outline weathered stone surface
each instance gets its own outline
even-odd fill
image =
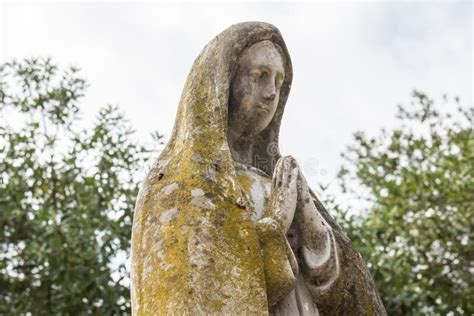
[[[132,312],[136,315],[179,314],[319,314],[384,315],[385,311],[364,262],[343,232],[309,188],[296,161],[290,157],[281,157],[278,146],[279,127],[292,80],[291,59],[279,31],[272,25],[258,21],[233,25],[213,39],[204,49],[194,63],[183,90],[172,135],[168,143],[148,174],[137,201],[132,232]]]

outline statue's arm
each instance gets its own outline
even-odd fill
[[[292,240],[292,247],[296,255],[300,273],[321,315],[355,314],[360,315],[387,315],[364,261],[342,230],[319,201],[309,187],[300,169],[293,158],[286,157],[286,163],[291,171],[285,171],[284,174],[292,173],[287,179],[295,179],[294,174],[296,172],[296,196],[292,185],[280,186],[284,189],[279,195],[284,197],[281,202],[273,204],[269,210],[280,223],[286,233],[291,225],[289,236],[296,233],[296,240]],[[277,177],[275,194],[280,187]],[[297,196],[296,205],[290,197]]]
[[[301,239],[298,243],[298,260],[300,264],[300,268],[309,291],[321,314],[328,315],[352,314],[363,315],[387,315],[364,261],[342,229],[337,224],[311,190],[305,180],[304,176],[300,173],[298,188],[298,202],[294,219],[299,231]]]
[[[321,286],[321,280],[317,277],[321,275],[317,270],[307,268],[311,265],[304,264],[300,266],[307,282],[308,288],[322,315],[386,315],[386,312],[372,278],[362,257],[355,248],[350,240],[309,187],[308,187],[311,203],[320,217],[323,218],[332,235],[331,242],[334,246],[332,248],[337,255],[337,278],[325,286]],[[303,259],[307,262],[304,256],[298,256],[298,260]]]
[[[294,216],[294,226],[298,233],[297,251],[298,259],[303,277],[312,296],[318,307],[325,297],[331,297],[334,304],[338,304],[339,292],[336,291],[341,280],[341,273],[340,252],[332,228],[318,210],[311,195],[309,187],[301,171],[300,171],[297,188],[298,192],[297,210]]]
[[[311,190],[295,160],[291,157],[283,157],[278,161],[273,178],[271,193],[264,216],[257,224],[257,231],[259,235],[265,268],[265,274],[269,304],[273,305],[288,294],[294,287],[298,273],[302,276],[314,302],[322,315],[356,314],[361,315],[387,315],[364,261],[345,234]],[[290,248],[286,235],[290,228],[291,234],[297,235]]]

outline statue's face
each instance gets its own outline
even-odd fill
[[[229,128],[237,130],[243,134],[251,136],[259,133],[265,129],[271,121],[278,106],[280,91],[285,75],[284,61],[279,51],[271,41],[266,40],[255,44],[244,51],[240,58],[238,68],[231,83],[229,118]]]

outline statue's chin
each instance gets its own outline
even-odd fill
[[[256,123],[254,119],[245,118],[241,121],[246,122],[246,124],[239,126],[233,121],[229,126],[231,133],[232,137],[236,140],[241,140],[239,141],[245,140],[247,142],[258,135],[265,130],[266,127],[268,127],[269,123]]]
[[[260,126],[254,130],[253,136],[256,136],[262,132],[268,127],[269,123],[261,126]]]
[[[241,135],[247,138],[253,138],[261,133],[265,128],[260,128],[262,129],[258,128],[260,129],[254,129],[246,131],[245,135]]]
[[[258,135],[265,130],[268,126],[270,122],[270,120],[267,122],[266,118],[258,117],[260,118],[254,119],[249,123],[246,129],[246,136],[249,137],[254,137]]]

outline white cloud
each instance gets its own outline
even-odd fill
[[[351,135],[356,129],[374,132],[382,127],[392,126],[396,103],[408,101],[411,90],[416,87],[438,97],[445,93],[460,95],[466,104],[472,104],[472,2],[447,3],[433,2],[324,3],[256,3],[224,4],[198,3],[191,4],[95,3],[5,4],[0,12],[2,22],[0,51],[2,60],[37,55],[50,55],[64,66],[73,63],[82,67],[84,75],[91,84],[84,102],[85,120],[91,120],[100,106],[111,103],[120,105],[142,136],[156,129],[168,135],[171,130],[177,105],[188,71],[199,52],[209,40],[233,23],[250,20],[260,20],[272,23],[279,27],[289,47],[294,66],[294,80],[281,131],[281,143],[284,154],[293,154],[310,171],[310,182],[317,179],[330,180],[340,163],[339,154],[351,140]]]

